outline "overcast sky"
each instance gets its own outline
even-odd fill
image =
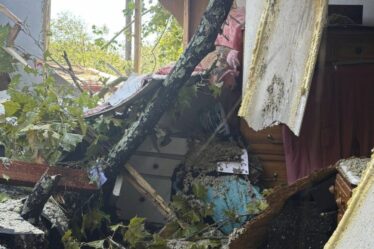
[[[95,24],[95,25],[99,26],[106,25],[109,29],[112,34],[120,30],[125,24],[125,18],[122,13],[122,11],[125,7],[125,0],[52,0],[51,15],[52,18],[55,18],[59,12],[68,11],[72,13],[77,16],[81,17],[89,26],[89,30],[91,30],[91,26]]]

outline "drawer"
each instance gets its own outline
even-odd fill
[[[337,174],[336,181],[336,186],[335,188],[338,194],[344,198],[350,198],[352,195],[352,188],[344,179],[340,174]]]
[[[372,42],[364,41],[345,41],[347,42],[342,41],[337,43],[336,46],[335,55],[337,59],[342,60],[355,60],[374,59],[374,48],[373,44],[374,40]]]
[[[278,145],[270,144],[250,144],[249,148],[249,152],[251,152],[255,154],[270,155],[276,155],[280,156],[284,155],[284,150],[283,145],[279,144]]]
[[[284,162],[280,162],[262,161],[263,168],[263,172],[261,178],[262,184],[266,187],[273,187],[277,185],[283,184],[287,184],[287,175],[286,166]]]
[[[257,156],[260,160],[260,161],[264,161],[279,162],[283,162],[285,165],[285,157],[282,153],[282,155],[270,154],[256,154]]]
[[[145,196],[140,193],[129,183],[125,180],[122,186],[121,193],[116,205],[120,218],[125,219],[130,219],[137,216],[146,218],[150,222],[163,223],[167,222],[166,218],[162,215],[150,200]],[[169,202],[171,193],[171,181],[167,179],[151,176],[147,176],[143,175],[145,179],[150,185],[154,187],[158,194],[162,196],[166,202]]]
[[[373,31],[350,31],[350,33],[347,31],[342,33],[337,32],[329,34],[328,43],[328,55],[327,60],[331,61],[371,60],[374,59],[374,35]]]
[[[179,160],[168,159],[162,158],[143,156],[132,156],[129,162],[140,174],[143,174],[156,176],[171,177],[174,171],[174,169],[182,162]]]
[[[335,199],[337,203],[338,209],[338,218],[337,216],[338,222],[339,222],[343,216],[347,208],[349,199],[350,199],[352,195],[352,191],[355,186],[352,185],[347,181],[344,178],[339,172],[336,177],[335,184],[334,193],[335,191]]]
[[[241,127],[240,127],[242,134],[246,140],[248,144],[283,144],[282,137],[282,129],[280,125],[275,126],[259,131],[255,131],[249,127],[245,121],[241,119],[240,123]]]
[[[286,179],[272,178],[260,177],[262,185],[265,188],[273,188],[277,186],[283,185],[287,185],[288,184]]]
[[[283,184],[287,184],[287,175],[284,152],[283,144],[282,139],[282,127],[279,125],[275,126],[259,131],[255,131],[248,127],[247,123],[243,120],[241,120],[241,132],[246,141],[249,145],[248,149],[249,153],[254,154],[258,157],[263,167],[263,173],[260,179],[264,187],[274,187]]]
[[[187,139],[183,138],[173,137],[171,137],[171,142],[165,146],[159,146],[159,150],[158,152],[149,136],[147,137],[143,143],[140,146],[137,151],[144,152],[160,153],[178,155],[184,156],[188,151],[188,144]]]
[[[287,179],[286,165],[282,162],[274,162],[264,161],[262,162],[263,168],[263,177],[266,178],[270,178]]]

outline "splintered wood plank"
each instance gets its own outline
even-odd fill
[[[6,165],[2,162],[0,162],[0,183],[4,183],[12,185],[33,187],[37,182],[46,170],[48,169],[48,175],[62,175],[60,182],[59,180],[58,189],[61,190],[84,191],[93,191],[97,190],[96,184],[91,184],[86,171],[79,169],[74,169],[50,166],[46,165],[17,161],[11,161],[10,165]]]

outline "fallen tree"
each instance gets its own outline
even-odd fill
[[[57,175],[51,176],[47,175],[47,171],[40,179],[36,184],[31,194],[27,198],[22,208],[21,215],[24,219],[35,225],[38,223],[41,214],[45,204],[53,193],[56,188],[59,181],[61,179],[61,175]]]
[[[214,43],[229,12],[233,1],[231,0],[211,0],[203,16],[199,26],[183,55],[180,57],[172,71],[167,77],[163,83],[163,87],[158,90],[142,112],[140,113],[139,117],[125,132],[120,140],[110,151],[104,163],[105,167],[105,174],[109,179],[113,179],[148,135],[153,129],[169,106],[175,101],[179,91],[189,80],[193,71],[198,64],[209,52],[213,51],[215,47]]]

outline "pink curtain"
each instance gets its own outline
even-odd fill
[[[349,65],[334,67],[326,67],[323,71],[316,72],[313,80],[299,138],[297,137],[285,126],[283,128],[283,138],[287,169],[288,182],[291,183],[302,177],[306,176],[315,170],[331,165],[340,159],[352,156],[364,156],[369,157],[371,149],[374,147],[374,65]]]

